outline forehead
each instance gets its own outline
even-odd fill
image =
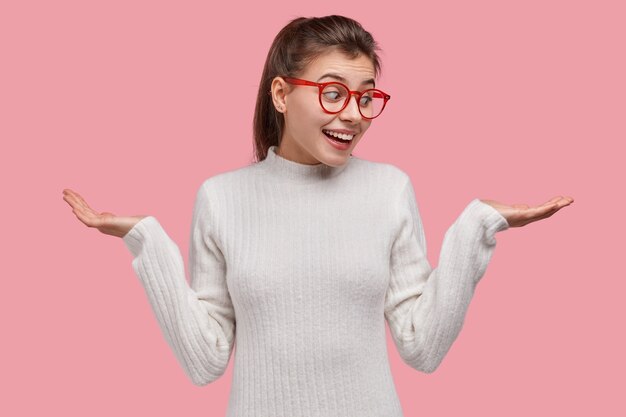
[[[325,81],[337,80],[339,76],[344,79],[349,85],[360,85],[375,78],[375,71],[373,63],[370,58],[362,54],[355,58],[353,58],[340,51],[333,50],[324,53],[306,67],[303,76],[313,81],[318,81],[319,78],[327,74],[333,74],[337,76],[324,77]],[[374,85],[374,82],[369,83]]]

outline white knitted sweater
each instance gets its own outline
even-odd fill
[[[195,385],[206,385],[223,375],[234,349],[233,377],[227,417],[399,417],[403,415],[389,367],[385,336],[385,319],[402,359],[416,370],[429,373],[436,369],[459,334],[476,286],[483,275],[496,246],[495,233],[510,227],[505,219],[496,209],[474,198],[446,232],[437,268],[433,269],[427,259],[424,233],[410,177],[397,167],[352,156],[342,167],[300,164],[277,155],[273,146],[264,161],[208,178],[197,191],[192,221],[189,260],[190,281],[188,285],[181,251],[153,216],[145,217],[122,238],[134,257],[131,265],[141,282],[164,335],[185,372]]]

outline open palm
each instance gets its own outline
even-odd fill
[[[133,226],[146,216],[118,216],[113,213],[107,212],[98,212],[91,208],[79,194],[69,189],[63,189],[63,198],[72,208],[74,213],[79,220],[87,226],[96,228],[102,233],[118,237],[122,237],[133,228]]]
[[[540,205],[533,207],[526,204],[520,204],[508,205],[492,200],[480,200],[483,202],[490,205],[500,212],[500,213],[507,221],[510,227],[520,227],[525,225],[551,216],[562,208],[571,204],[575,200],[571,197],[557,196]]]

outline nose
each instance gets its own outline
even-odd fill
[[[355,122],[360,120],[362,117],[359,110],[358,97],[356,94],[351,94],[348,103],[344,109],[338,114],[341,120],[351,121]]]

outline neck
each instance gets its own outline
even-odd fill
[[[328,180],[340,174],[350,163],[351,156],[345,164],[335,167],[327,165],[323,163],[313,164],[305,164],[290,160],[285,158],[279,154],[277,145],[272,145],[268,150],[267,157],[261,162],[276,174],[286,178],[301,182],[315,182]]]

